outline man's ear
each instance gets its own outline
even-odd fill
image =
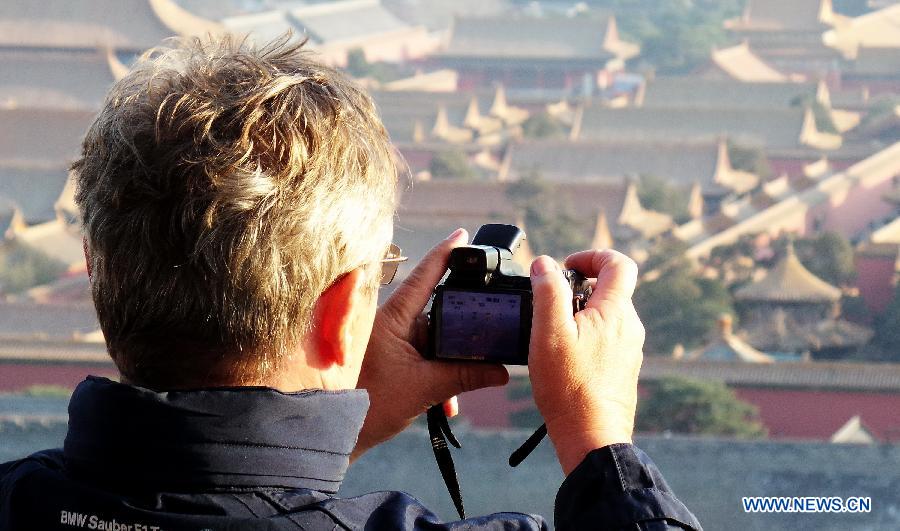
[[[354,320],[365,302],[365,275],[362,268],[357,268],[337,279],[318,299],[315,309],[315,325],[311,332],[321,368],[327,368],[333,365],[344,366],[349,362],[347,356],[351,349],[354,340],[352,336]]]

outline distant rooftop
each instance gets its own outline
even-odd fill
[[[541,18],[512,15],[489,17],[458,17],[454,22],[448,47],[441,55],[445,57],[466,58],[495,58],[545,60],[606,60],[618,57],[624,59],[637,55],[638,47],[619,40],[615,20],[612,16],[602,17],[551,17]]]
[[[730,385],[740,386],[845,390],[896,392],[900,391],[900,365],[885,363],[860,363],[814,362],[798,363],[786,362],[766,364],[750,364],[739,362],[703,361],[686,361],[647,356],[641,370],[641,380],[652,381],[665,377],[678,376],[720,382]]]
[[[323,3],[300,7],[287,11],[298,27],[302,28],[312,41],[319,44],[356,39],[363,35],[381,34],[405,30],[410,26],[397,17],[377,0],[346,0],[339,2]]]
[[[729,22],[727,26],[737,30],[777,31],[782,30],[804,30],[809,31],[824,30],[835,19],[831,0],[747,0],[743,15],[738,19]]]
[[[725,135],[739,143],[775,149],[791,149],[818,142],[822,133],[816,131],[813,116],[802,109],[721,109],[699,108],[609,108],[594,106],[585,108],[575,133],[576,138],[587,140],[608,141],[624,140],[667,141],[675,138],[686,141],[715,140]],[[826,135],[830,137],[821,147],[828,146],[832,149],[840,145],[840,136]]]
[[[38,304],[31,302],[2,302],[0,308],[0,344],[11,344],[15,340],[22,341],[45,340],[69,340],[93,332],[99,328],[95,310],[92,304]]]
[[[713,50],[707,72],[718,67],[720,73],[738,81],[752,83],[784,82],[789,80],[788,76],[771,66],[751,50],[746,41],[741,44],[726,48]]]
[[[117,50],[141,51],[158,44],[165,38],[178,35],[201,35],[221,32],[221,27],[216,23],[194,16],[170,0],[43,0],[39,2],[25,1],[8,1],[0,3],[0,47],[61,48],[83,48],[92,49],[110,47]]]
[[[654,176],[685,187],[695,182],[707,189],[723,186],[739,193],[745,192],[757,184],[758,178],[748,173],[746,183],[735,182],[731,177],[734,172],[727,160],[720,160],[721,156],[728,157],[717,141],[686,142],[679,139],[648,141],[612,139],[608,141],[585,140],[581,141],[551,140],[516,143],[509,145],[509,173],[520,177],[535,171],[549,181],[563,182],[601,180],[620,180],[625,177]]]
[[[660,77],[647,82],[641,103],[646,108],[677,108],[692,107],[730,109],[756,108],[761,109],[787,109],[818,100],[820,87],[817,83],[798,83],[784,82],[750,83],[735,81],[698,79],[691,77]],[[827,89],[821,87],[824,91],[823,98],[827,98]]]
[[[46,50],[38,51],[6,48],[0,50],[0,106],[76,109],[96,109],[100,107],[107,91],[116,78],[113,70],[118,67],[115,56],[98,50],[91,52],[64,50]]]
[[[797,257],[792,244],[789,244],[787,251],[782,259],[761,279],[739,289],[735,293],[735,299],[741,301],[809,302],[813,303],[828,302],[835,302],[841,298],[841,291],[813,274],[804,266]]]

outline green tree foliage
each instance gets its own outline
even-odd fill
[[[693,0],[603,0],[594,3],[599,6],[612,9],[617,15],[618,26],[624,39],[642,45],[641,61],[648,63],[661,74],[683,74],[688,73],[709,59],[710,50],[714,47],[728,43],[728,36],[723,27],[724,21],[739,15],[743,6],[743,0]]]
[[[690,246],[687,242],[682,241],[675,238],[667,238],[660,241],[649,251],[649,255],[641,267],[641,271],[648,272],[658,269],[664,270],[672,267],[676,268],[685,267],[685,263],[684,254]]]
[[[689,263],[680,263],[668,268],[656,279],[643,282],[638,286],[634,296],[635,305],[647,332],[646,350],[651,353],[668,354],[678,343],[687,348],[699,347],[715,328],[718,316],[724,313],[734,314],[732,298],[725,286],[717,280],[701,277],[693,273]]]
[[[455,179],[467,180],[475,178],[475,173],[465,154],[459,150],[447,150],[436,153],[429,164],[429,168],[432,178],[439,179]]]
[[[734,143],[729,140],[727,146],[729,158],[731,162],[732,167],[738,170],[747,171],[759,176],[762,180],[766,180],[772,176],[772,171],[765,153],[763,149],[756,147],[744,146]]]
[[[758,438],[766,436],[766,431],[759,419],[757,409],[752,405],[738,399],[733,392],[722,383],[670,377],[643,385],[648,392],[639,402],[636,424],[636,430],[640,432],[670,432],[688,434],[710,435],[743,438]]]
[[[563,138],[565,135],[564,127],[559,121],[547,113],[543,112],[530,116],[523,124],[523,135],[529,138],[542,139]]]
[[[50,282],[58,278],[66,269],[65,264],[48,256],[43,252],[21,243],[11,243],[0,247],[0,294],[13,294],[21,292],[32,287]]]
[[[881,358],[886,361],[900,362],[900,287],[895,288],[892,301],[881,315],[878,316],[875,321],[875,335],[872,342],[883,350]]]
[[[804,266],[817,276],[834,285],[844,285],[852,283],[856,276],[853,247],[848,239],[837,233],[829,231],[812,238],[798,239],[795,243],[796,253]]]
[[[371,66],[367,60],[364,51],[361,49],[358,48],[350,50],[347,54],[346,70],[355,77],[367,77],[370,73]]]
[[[381,82],[388,82],[412,75],[414,73],[407,67],[393,63],[379,62],[369,62],[366,57],[362,49],[357,48],[349,51],[347,55],[347,63],[345,69],[352,76],[358,78],[371,78]]]
[[[590,241],[585,231],[584,225],[575,217],[573,208],[552,186],[541,180],[536,174],[509,184],[506,193],[515,206],[522,212],[526,227],[528,242],[533,252],[560,258],[587,247]]]
[[[638,185],[638,193],[641,204],[649,209],[668,214],[674,218],[678,223],[683,223],[689,219],[687,208],[689,200],[690,190],[682,187],[674,186],[665,179],[652,175],[641,175]]]

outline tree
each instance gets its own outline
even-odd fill
[[[690,190],[674,186],[664,179],[654,175],[641,175],[638,185],[638,193],[641,204],[648,209],[668,214],[679,223],[686,222],[689,218],[687,210]]]
[[[827,231],[814,238],[806,238],[797,240],[795,246],[798,257],[806,268],[814,274],[827,282],[837,285],[844,285],[852,283],[856,276],[853,247],[845,237],[835,232]]]
[[[697,0],[693,1],[673,0],[602,0],[597,2],[600,6],[627,13],[617,19],[623,39],[641,44],[642,50],[640,60],[650,64],[657,71],[664,74],[685,74],[709,60],[709,51],[715,46],[725,44],[729,38],[723,28],[724,21],[739,15],[744,3],[739,0]]]
[[[353,77],[362,78],[371,75],[371,66],[367,59],[363,50],[359,48],[357,48],[347,51],[346,69]]]
[[[563,197],[535,174],[512,183],[506,189],[507,196],[522,213],[525,222],[529,244],[533,252],[558,257],[563,257],[573,252],[586,248],[590,243],[583,226],[573,214],[574,210]]]
[[[529,117],[523,124],[523,136],[530,138],[542,139],[559,138],[564,137],[565,132],[561,123],[546,112],[535,114]]]
[[[739,170],[750,172],[758,176],[764,181],[771,177],[772,171],[765,153],[761,148],[748,146],[744,146],[735,143],[729,140],[727,144],[729,159],[733,168]]]
[[[354,77],[359,78],[371,78],[381,82],[387,82],[409,76],[413,73],[409,68],[398,64],[383,62],[369,62],[366,57],[362,49],[356,48],[348,51],[345,70]]]
[[[715,328],[718,316],[724,313],[734,314],[732,298],[727,289],[718,280],[700,277],[694,274],[688,262],[674,264],[657,278],[640,284],[635,292],[634,299],[635,305],[647,332],[647,352],[668,353],[679,343],[686,348],[698,347]]]
[[[670,432],[688,434],[725,436],[741,438],[757,438],[766,436],[766,430],[759,420],[757,407],[737,399],[733,391],[720,382],[703,381],[676,377],[668,377],[643,385],[648,394],[640,400],[636,420],[636,430],[642,432]]]
[[[0,293],[12,294],[21,292],[32,287],[50,282],[58,278],[66,269],[66,265],[38,250],[22,243],[12,243],[0,247]]]
[[[900,286],[895,288],[893,299],[884,312],[875,319],[875,335],[873,339],[873,343],[884,351],[882,357],[887,361],[900,362]]]
[[[439,179],[459,179],[466,180],[474,178],[475,174],[465,154],[459,150],[447,150],[436,153],[429,164],[429,168],[432,178]]]

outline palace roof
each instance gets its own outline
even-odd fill
[[[747,341],[757,348],[770,351],[803,353],[832,348],[843,349],[854,349],[867,344],[873,335],[873,331],[868,328],[845,320],[829,318],[816,322],[801,322],[782,308],[774,308],[763,317],[744,327]]]
[[[743,43],[731,47],[714,50],[711,54],[711,63],[707,68],[707,73],[712,68],[716,68],[723,74],[738,81],[754,83],[785,82],[789,80],[788,76],[782,73],[767,63],[750,49],[749,45],[745,40]]]
[[[739,143],[774,149],[796,148],[805,145],[811,145],[825,149],[833,149],[840,146],[840,136],[816,132],[812,113],[800,108],[763,110],[758,109],[660,108],[609,108],[593,106],[584,109],[572,132],[573,138],[608,142],[629,140],[656,141],[669,141],[674,138],[685,141],[716,140],[725,135]],[[827,142],[820,142],[820,136],[828,136]]]
[[[576,18],[556,17],[540,18],[510,15],[491,17],[458,17],[454,22],[448,47],[441,55],[445,57],[466,58],[492,58],[550,60],[606,60],[614,58],[626,59],[638,54],[638,46],[620,41],[614,17],[580,17]]]
[[[900,4],[891,6],[850,19],[848,23],[840,25],[826,32],[823,36],[824,43],[840,50],[847,59],[857,58],[862,49],[900,48]]]
[[[496,16],[508,11],[510,7],[508,0],[454,0],[450,3],[446,0],[384,0],[383,4],[397,16],[412,25],[421,25],[432,31],[445,31],[452,25],[454,17],[461,13],[466,13],[467,16],[478,17]]]
[[[900,364],[837,362],[785,362],[769,364],[750,364],[737,362],[689,361],[646,355],[641,371],[641,381],[653,381],[664,377],[679,376],[721,382],[729,385],[780,388],[803,388],[895,392],[900,391]]]
[[[889,181],[900,171],[900,141],[858,162],[841,172],[825,176],[809,187],[800,191],[783,191],[773,190],[777,202],[751,213],[747,216],[725,227],[720,227],[715,230],[707,230],[706,226],[711,220],[707,218],[690,230],[678,231],[693,244],[686,252],[687,256],[694,259],[706,256],[716,247],[736,242],[743,235],[762,233],[776,234],[784,230],[795,230],[797,216],[805,216],[807,211],[811,208],[829,201],[838,201],[856,186],[872,188]]]
[[[8,48],[0,51],[0,105],[20,107],[78,109],[96,109],[100,107],[109,88],[116,79],[115,71],[121,66],[113,54],[99,51],[63,50],[43,50],[39,51]]]
[[[15,205],[21,213],[23,221],[28,224],[39,223],[50,220],[57,216],[56,203],[65,187],[68,177],[68,169],[65,165],[33,166],[7,165],[0,162],[0,198],[5,198],[9,204]]]
[[[755,176],[731,169],[723,142],[705,142],[576,141],[550,140],[546,141],[530,141],[511,144],[507,155],[509,159],[508,173],[520,177],[534,171],[549,181],[561,182],[611,180],[647,175],[658,177],[678,185],[689,186],[694,182],[699,182],[703,188],[711,190],[720,186],[742,193],[755,186],[759,179]],[[739,172],[749,178],[743,180],[734,178]]]
[[[95,310],[92,304],[39,304],[31,302],[0,302],[0,345],[10,344],[14,339],[23,340],[65,340],[92,332],[99,327]],[[7,350],[0,347],[0,352]]]
[[[29,166],[39,162],[64,165],[77,155],[85,132],[94,119],[94,112],[85,110],[52,109],[42,108],[0,108],[0,166],[15,161]]]
[[[829,284],[812,273],[801,263],[793,249],[793,245],[789,245],[785,255],[763,278],[739,289],[735,293],[735,299],[739,301],[805,302],[813,303],[838,301],[841,297],[840,289]]]
[[[363,36],[403,31],[409,28],[408,24],[398,18],[377,0],[353,0],[347,1],[307,5],[288,11],[295,25],[303,30],[313,43],[322,44],[340,41],[356,40]]]
[[[816,83],[795,83],[785,82],[751,83],[723,80],[699,79],[692,77],[660,77],[647,82],[641,105],[650,108],[705,108],[738,109],[752,108],[761,109],[785,109],[802,106],[804,100],[815,101],[819,99],[820,86]],[[827,99],[827,88],[823,96]]]
[[[785,30],[801,30],[813,31],[823,29],[835,19],[831,0],[747,0],[743,15],[739,19],[727,21],[727,28],[738,30],[774,31]]]
[[[117,50],[140,51],[158,44],[165,38],[178,35],[187,36],[221,32],[219,24],[195,16],[180,7],[172,0],[45,0],[38,2],[0,2],[0,46],[9,47],[54,48],[87,48],[92,49],[109,47]]]
[[[687,354],[684,359],[691,360],[718,361],[735,361],[749,363],[771,363],[775,360],[769,355],[756,349],[734,334],[732,330],[732,319],[730,315],[722,315],[719,319],[719,326],[716,336],[704,346]]]

